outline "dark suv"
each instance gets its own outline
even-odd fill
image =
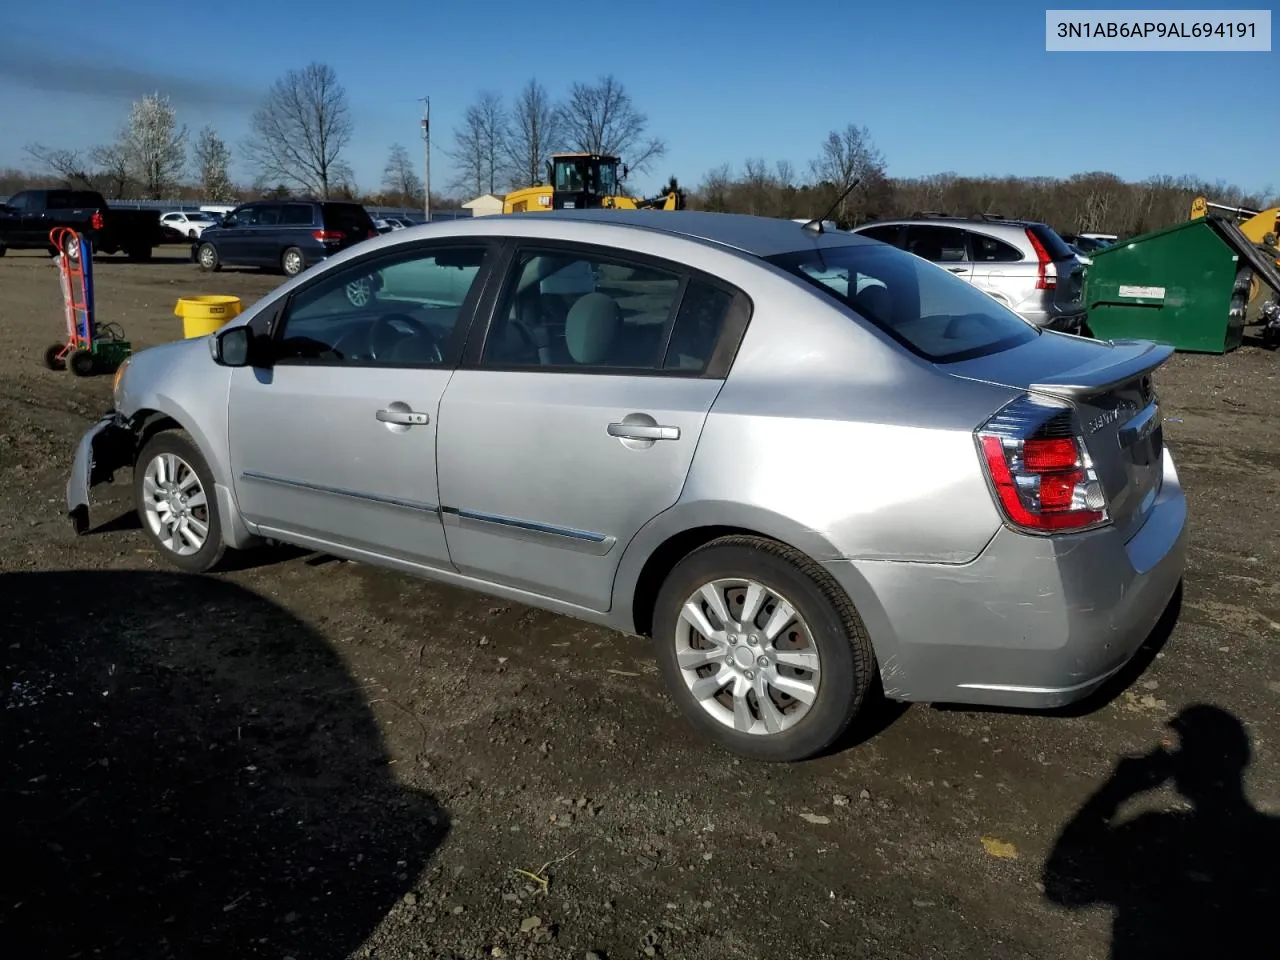
[[[282,270],[289,277],[358,242],[378,235],[370,216],[361,204],[353,202],[289,200],[285,201],[256,201],[242,205],[225,216],[218,225],[207,227],[192,246],[191,255],[204,271],[217,271],[223,266],[252,266]]]

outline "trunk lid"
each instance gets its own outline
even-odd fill
[[[1141,528],[1159,492],[1163,474],[1163,437],[1161,413],[1152,375],[1174,352],[1172,347],[1147,341],[1097,341],[1046,332],[1029,343],[1002,352],[938,367],[949,375],[1059,398],[1075,405],[1079,422],[1078,427],[1107,498],[1111,519],[1127,539]]]

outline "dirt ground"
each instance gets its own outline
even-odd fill
[[[93,532],[77,539],[64,515],[64,484],[77,438],[109,404],[109,380],[47,371],[40,357],[63,328],[55,271],[43,255],[0,258],[0,808],[0,937],[12,956],[62,958],[630,958],[1081,958],[1190,956],[1198,937],[1212,937],[1212,956],[1255,955],[1271,929],[1280,800],[1280,419],[1280,357],[1248,346],[1228,356],[1176,356],[1159,375],[1166,434],[1190,497],[1193,544],[1184,596],[1171,634],[1154,637],[1133,670],[1086,708],[1054,714],[876,706],[839,752],[790,768],[735,761],[688,731],[664,693],[644,643],[543,613],[312,554],[263,552],[216,576],[182,577],[161,564],[132,519],[126,477],[96,492]],[[232,293],[251,301],[281,281],[252,271],[203,275],[174,248],[172,261],[138,266],[110,257],[96,265],[98,317],[121,324],[137,349],[182,335],[173,304],[181,294]],[[1107,818],[1129,796],[1148,815],[1122,828]],[[1181,714],[1183,739],[1165,725]]]

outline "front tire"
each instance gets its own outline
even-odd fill
[[[155,435],[143,448],[134,468],[134,492],[137,511],[146,535],[169,564],[187,573],[203,573],[215,568],[225,553],[213,476],[205,459],[184,431],[165,431]]]
[[[735,536],[718,539],[690,553],[670,573],[657,598],[653,631],[658,663],[671,693],[685,717],[705,735],[733,753],[761,761],[790,762],[806,759],[828,748],[845,732],[871,690],[876,670],[874,654],[864,625],[848,597],[820,565],[785,545],[760,537]]]

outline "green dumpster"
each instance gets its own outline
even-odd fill
[[[1280,276],[1274,260],[1260,252],[1233,222],[1217,217],[1201,217],[1124,241],[1094,252],[1086,275],[1085,298],[1088,325],[1094,336],[1103,339],[1139,338],[1164,342],[1181,351],[1224,353],[1241,345],[1251,281],[1255,275],[1274,290],[1280,290]]]

